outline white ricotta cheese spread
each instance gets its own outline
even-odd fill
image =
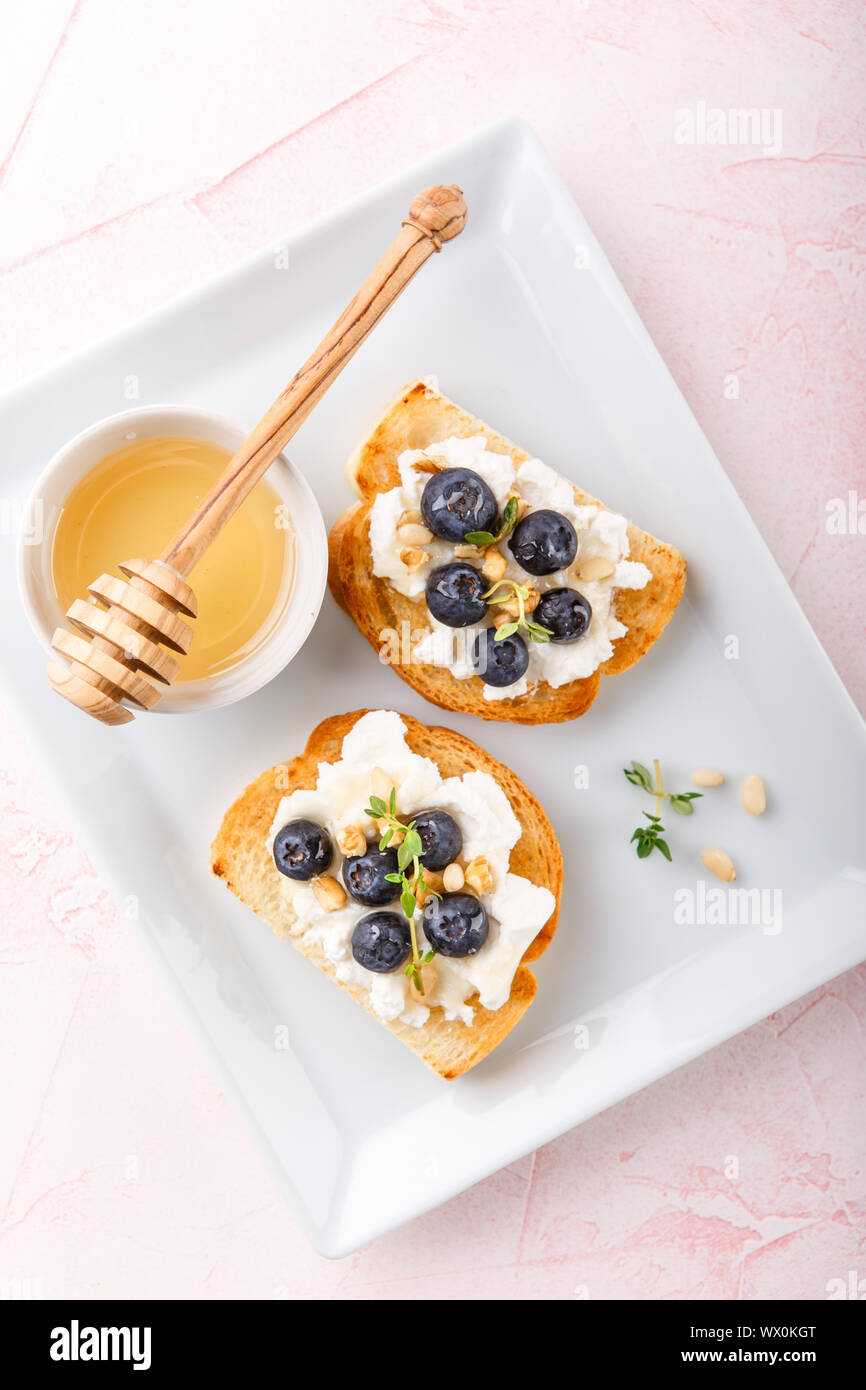
[[[613,643],[628,631],[612,610],[615,589],[642,589],[652,577],[645,565],[629,560],[628,523],[624,517],[594,505],[576,505],[572,483],[534,457],[515,466],[510,456],[489,451],[483,434],[466,438],[449,437],[422,450],[406,450],[398,460],[401,485],[377,496],[371,510],[369,532],[374,573],[410,599],[423,598],[431,571],[454,560],[454,544],[435,538],[423,546],[431,558],[410,571],[401,559],[397,528],[404,511],[419,511],[421,495],[430,475],[412,467],[427,456],[450,467],[471,468],[490,486],[501,512],[511,491],[516,491],[532,510],[547,508],[560,512],[573,524],[578,537],[578,562],[599,556],[615,566],[612,575],[601,580],[576,580],[566,569],[544,577],[528,575],[515,561],[505,540],[498,547],[508,563],[504,578],[533,585],[540,592],[559,587],[578,588],[591,605],[592,617],[587,633],[573,643],[527,641],[529,664],[525,675],[511,686],[497,688],[484,684],[486,699],[508,699],[525,694],[542,680],[554,688],[589,676],[613,654]],[[425,609],[425,621],[431,631],[414,647],[412,659],[447,668],[458,681],[476,675],[472,662],[473,643],[485,625],[454,629],[439,623]]]
[[[320,947],[341,981],[369,989],[372,1008],[384,1019],[423,1027],[432,1006],[441,1006],[447,1018],[472,1023],[474,1009],[467,1001],[476,993],[482,1006],[495,1011],[509,999],[513,976],[526,949],[555,909],[554,894],[509,870],[510,854],[522,831],[504,791],[491,775],[475,770],[443,779],[434,761],[414,753],[406,743],[404,722],[391,710],[365,713],[344,739],[339,761],[319,764],[316,789],[294,791],[281,800],[267,839],[270,853],[277,832],[292,819],[308,818],[325,827],[334,844],[334,858],[328,873],[341,880],[342,857],[336,843],[337,831],[349,825],[367,826],[371,847],[377,843],[375,830],[363,811],[369,802],[372,769],[381,767],[396,788],[397,816],[403,819],[424,809],[441,809],[453,816],[462,830],[464,861],[484,855],[492,872],[492,890],[480,896],[490,921],[489,937],[477,954],[458,959],[436,955],[435,978],[423,1004],[412,994],[402,968],[388,974],[374,974],[358,964],[352,955],[351,938],[356,922],[372,910],[348,899],[344,908],[329,912],[318,903],[311,885],[281,876],[281,890],[291,918],[290,935]],[[430,948],[421,926],[422,914],[416,911],[416,927],[421,954]],[[389,909],[401,913],[398,899]]]

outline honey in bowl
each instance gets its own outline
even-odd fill
[[[184,436],[163,436],[137,440],[108,455],[81,478],[66,499],[53,536],[51,559],[52,583],[64,613],[75,599],[87,596],[88,586],[102,573],[118,574],[117,563],[130,557],[157,557],[222,472],[231,454],[208,441]],[[292,546],[283,504],[265,479],[250,493],[188,577],[198,600],[198,616],[192,621],[193,641],[175,683],[201,680],[232,669],[263,645],[288,601],[293,579]]]

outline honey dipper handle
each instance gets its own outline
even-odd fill
[[[306,363],[283,390],[230,461],[217,482],[159,558],[186,576],[290,439],[386,311],[433,252],[463,229],[467,212],[460,188],[438,185],[424,190],[415,197],[400,233]]]

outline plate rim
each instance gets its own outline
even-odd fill
[[[206,1023],[187,996],[181,980],[161,951],[158,934],[148,929],[146,912],[142,920],[130,922],[135,936],[157,967],[161,985],[167,988],[223,1089],[313,1247],[327,1258],[339,1258],[441,1204],[478,1181],[641,1090],[759,1021],[766,1012],[718,1029],[710,1040],[678,1057],[673,1050],[667,1061],[636,1084],[627,1076],[615,1094],[585,1108],[576,1103],[538,1134],[516,1140],[511,1153],[494,1161],[482,1160],[473,1177],[458,1177],[450,1188],[382,1222],[350,1221],[344,1209],[329,1236],[298,1197],[284,1163],[209,1034]],[[327,211],[283,237],[267,243],[89,343],[23,378],[0,394],[0,412],[27,404],[28,398],[69,373],[86,369],[88,362],[139,333],[158,331],[162,321],[236,285],[273,255],[274,247],[314,243],[323,232],[391,197],[417,171],[474,150],[492,155],[500,145],[513,157],[521,143],[529,148],[540,174],[583,219],[582,211],[533,130],[521,118],[505,117],[485,125]],[[706,446],[706,452],[738,504],[739,511],[761,545],[790,604],[799,615],[800,629],[810,635],[812,655],[820,654],[861,736],[866,735],[863,718],[791,589],[767,543],[721,463],[599,243],[592,237],[605,267],[605,284],[615,287],[617,302],[657,368],[661,369]],[[89,829],[76,826],[74,797],[55,774],[33,729],[25,723],[37,762],[115,901],[123,899],[112,858],[93,842]],[[771,1012],[851,967],[866,954],[866,942],[862,954],[839,965],[835,955],[823,977],[795,987],[788,997],[770,1007]],[[18,699],[4,673],[0,679],[18,718]],[[606,1006],[611,1009],[637,990],[631,989],[613,997]]]

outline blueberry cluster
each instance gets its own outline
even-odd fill
[[[364,968],[375,973],[392,973],[404,965],[411,951],[411,936],[407,918],[392,910],[383,910],[400,895],[397,850],[370,845],[363,854],[344,858],[341,874],[348,894],[355,902],[375,909],[359,919],[352,933],[352,956]],[[423,911],[423,930],[432,948],[444,956],[456,958],[475,954],[488,939],[489,925],[486,909],[477,897],[464,891],[431,897]],[[328,870],[334,858],[334,846],[325,828],[307,819],[301,818],[288,822],[276,835],[272,852],[277,869],[295,882],[308,882]],[[447,811],[435,809],[421,811],[411,819],[423,846],[419,861],[430,871],[442,870],[462,853],[463,837],[458,823]]]
[[[475,471],[466,468],[446,468],[430,476],[421,497],[421,515],[435,537],[459,544],[481,532],[489,539],[497,533],[497,503],[489,486]],[[543,509],[528,513],[513,529],[506,543],[516,563],[531,576],[546,576],[566,568],[575,560],[579,538],[568,518],[555,510]],[[428,610],[437,621],[452,628],[466,628],[480,623],[488,610],[489,583],[475,566],[462,559],[435,568],[425,585]],[[475,637],[471,656],[476,671],[489,686],[508,687],[525,674],[530,656],[523,636],[515,630],[499,637],[491,626]],[[544,639],[559,643],[575,642],[587,632],[592,616],[590,603],[577,591],[562,586],[542,594],[532,620],[550,635]]]

